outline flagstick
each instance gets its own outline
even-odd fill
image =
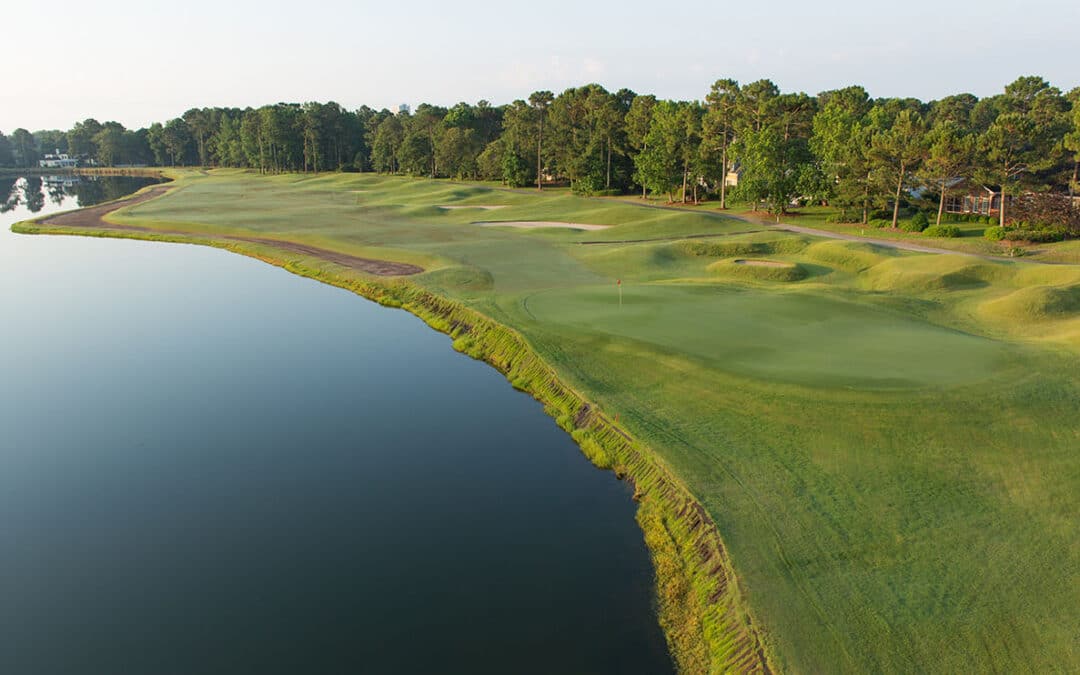
[[[622,306],[622,294],[621,281],[620,279],[617,283],[619,298],[619,303],[620,309]]]

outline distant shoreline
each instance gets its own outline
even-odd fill
[[[0,168],[0,177],[19,177],[27,175],[39,176],[50,175],[125,176],[146,176],[159,177],[163,176],[164,167],[93,167],[71,168],[49,168],[37,167],[35,168]]]

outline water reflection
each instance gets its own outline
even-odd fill
[[[162,181],[143,177],[76,175],[71,174],[21,177],[0,177],[0,213],[7,213],[22,205],[32,214],[40,213],[47,202],[59,207],[66,199],[74,198],[79,207],[87,207],[126,196],[144,185]]]

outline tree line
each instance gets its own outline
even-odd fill
[[[98,165],[215,166],[255,169],[263,173],[353,171],[501,181],[514,187],[563,183],[584,194],[620,194],[636,191],[685,202],[716,198],[724,209],[733,198],[781,214],[800,200],[834,205],[846,221],[866,223],[874,212],[888,212],[894,227],[909,191],[918,187],[938,197],[938,221],[950,189],[961,178],[999,187],[1007,194],[1077,194],[1080,165],[1080,86],[1066,94],[1038,76],[1021,77],[990,98],[961,93],[926,103],[912,98],[873,98],[859,85],[812,95],[782,92],[770,79],[743,84],[729,78],[716,81],[701,101],[662,100],[623,89],[613,93],[594,83],[557,94],[542,90],[503,106],[461,103],[449,108],[424,103],[413,110],[347,109],[336,103],[282,103],[254,108],[201,108],[147,128],[130,130],[115,122],[81,121],[68,130],[0,132],[0,166],[33,168],[41,157],[56,150]]]

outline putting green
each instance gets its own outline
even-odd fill
[[[750,377],[813,386],[888,389],[962,385],[994,375],[1005,353],[1000,343],[944,328],[868,304],[830,296],[800,292],[788,293],[720,285],[663,285],[624,286],[622,307],[615,286],[595,286],[553,290],[530,295],[522,302],[526,310],[540,322],[634,339],[666,351],[688,354],[705,360],[718,369]]]

